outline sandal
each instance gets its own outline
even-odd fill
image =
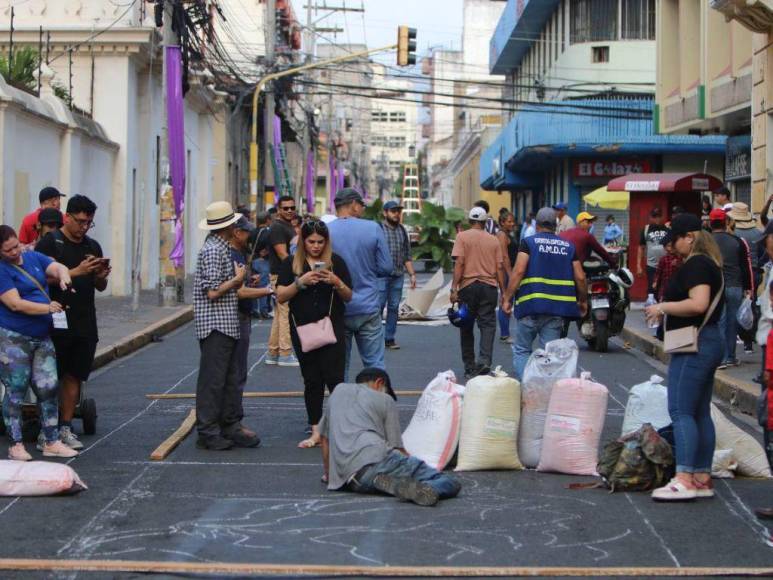
[[[309,438],[302,441],[298,444],[298,448],[306,449],[310,449],[319,446],[320,441],[313,438]]]
[[[653,490],[651,497],[657,501],[689,501],[698,498],[698,493],[696,489],[689,488],[683,483],[675,478],[674,477],[666,486]]]

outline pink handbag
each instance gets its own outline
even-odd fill
[[[335,335],[331,318],[333,301],[336,289],[332,289],[329,314],[325,317],[318,321],[300,326],[299,327],[291,314],[301,345],[301,350],[305,353],[313,351],[328,345],[337,343],[337,339]]]

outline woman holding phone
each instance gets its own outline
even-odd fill
[[[294,256],[287,257],[281,264],[277,282],[276,295],[278,303],[289,302],[291,338],[304,381],[306,409],[312,432],[310,437],[300,442],[298,446],[302,448],[314,448],[320,443],[319,423],[322,415],[325,386],[330,392],[344,380],[345,362],[345,344],[344,305],[352,299],[351,278],[347,265],[341,257],[333,253],[328,227],[321,221],[308,221],[301,228],[297,250]],[[298,328],[324,320],[327,316],[330,320],[336,342],[304,352]]]

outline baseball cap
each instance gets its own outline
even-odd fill
[[[39,212],[38,217],[38,223],[43,224],[54,224],[63,225],[63,218],[62,214],[59,210],[52,208],[44,208]]]
[[[577,222],[578,223],[585,220],[593,221],[597,219],[596,217],[591,214],[587,212],[582,212],[577,215],[576,223]]]
[[[661,217],[662,215],[662,211],[660,207],[654,207],[650,212],[650,216],[653,217]]]
[[[239,230],[244,231],[251,233],[256,229],[255,227],[246,217],[242,216],[234,223],[234,228]]]
[[[51,186],[47,186],[42,189],[39,193],[39,202],[41,203],[47,200],[52,199],[58,197],[66,197],[59,190]]]
[[[344,188],[337,192],[334,199],[334,205],[337,207],[347,205],[353,202],[357,202],[364,205],[363,199],[360,193],[355,190],[351,188]]]
[[[392,200],[393,201],[387,201],[383,206],[383,210],[388,211],[388,210],[397,209],[403,209],[403,206],[401,205],[397,202]]]
[[[471,221],[476,221],[480,222],[482,221],[486,221],[488,217],[486,210],[480,207],[474,207],[469,211],[468,218]]]
[[[563,202],[560,202],[556,203],[551,207],[555,210],[565,210],[567,209],[567,205]]]
[[[725,209],[720,209],[712,209],[709,215],[709,221],[725,221],[727,216]]]
[[[535,220],[537,225],[550,228],[555,229],[557,216],[555,210],[549,207],[542,207],[537,213]]]
[[[733,203],[728,203],[724,205],[723,204],[722,210],[726,212],[729,212],[733,210]]]
[[[684,213],[673,217],[671,224],[671,239],[674,240],[679,237],[684,236],[686,233],[700,231],[702,228],[701,220],[695,215],[690,213]]]

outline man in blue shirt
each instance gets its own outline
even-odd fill
[[[356,340],[358,348],[364,367],[385,368],[384,358],[385,346],[384,331],[381,320],[380,279],[389,276],[393,269],[393,263],[383,230],[376,222],[360,219],[365,207],[362,197],[355,189],[345,188],[337,193],[334,200],[337,219],[328,225],[333,246],[333,251],[342,257],[348,266],[352,279],[353,298],[346,305],[345,319],[346,329],[346,364],[345,381],[347,380],[351,356],[352,337]]]

